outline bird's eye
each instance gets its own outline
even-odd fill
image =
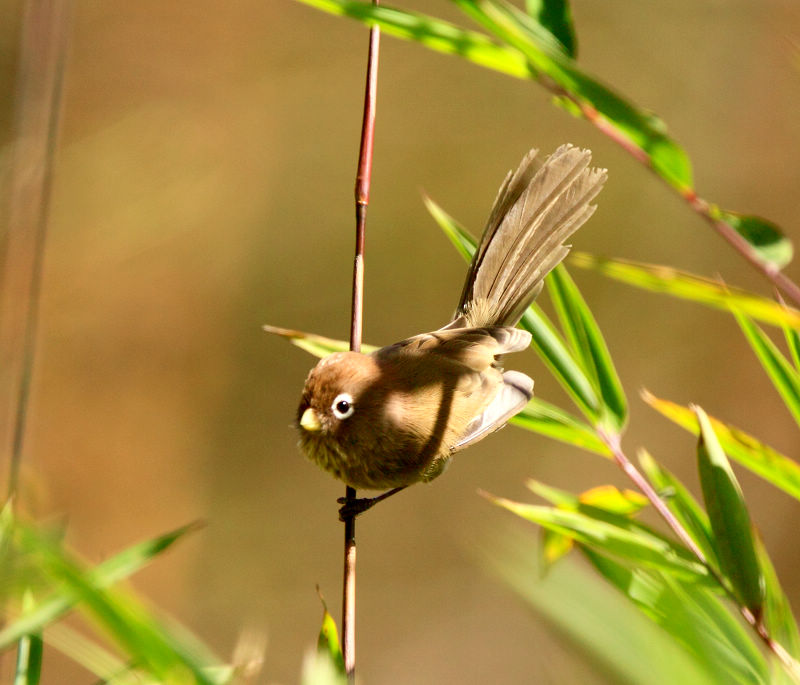
[[[347,393],[342,393],[336,397],[331,407],[334,415],[341,420],[345,419],[351,416],[354,411],[353,400],[351,395]]]

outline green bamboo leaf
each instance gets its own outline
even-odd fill
[[[593,379],[603,400],[604,418],[617,433],[621,430],[627,420],[627,403],[622,386],[605,342],[596,322],[579,291],[563,265],[559,265],[551,273],[547,280],[548,291],[558,314],[562,326],[575,354],[579,358],[588,377]]]
[[[581,367],[572,356],[563,340],[540,307],[534,303],[523,316],[519,325],[532,334],[532,345],[547,366],[578,407],[590,420],[595,421],[600,417],[600,404],[594,388]],[[477,242],[462,225],[455,220],[430,198],[425,198],[425,204],[432,216],[462,256],[468,261],[472,258]]]
[[[761,364],[797,423],[800,425],[800,374],[764,332],[734,308],[732,312]]]
[[[570,5],[568,0],[525,0],[526,13],[540,25],[548,30],[559,42],[568,56],[575,57],[577,52],[577,43]]]
[[[711,215],[715,218],[721,220],[733,227],[753,248],[762,261],[773,265],[779,269],[790,263],[793,257],[793,246],[790,240],[784,236],[778,226],[768,220],[755,216],[749,216],[731,212],[718,210],[712,206]]]
[[[730,581],[734,592],[741,603],[749,608],[757,618],[762,614],[764,598],[764,580],[758,562],[750,517],[741,490],[720,443],[708,418],[702,408],[694,407],[700,430],[698,446],[698,464],[703,495],[710,522],[721,570]]]
[[[156,556],[165,551],[186,534],[198,529],[198,524],[191,524],[150,540],[135,544],[87,572],[88,581],[98,589],[106,588],[136,573]],[[39,632],[74,607],[79,598],[66,590],[29,611],[24,611],[20,617],[0,630],[0,651],[27,634]],[[20,532],[23,537],[23,547],[35,552],[42,544],[42,534],[22,526]]]
[[[649,504],[647,498],[637,492],[630,490],[619,490],[616,486],[606,485],[594,487],[577,495],[545,484],[534,479],[527,479],[526,486],[530,491],[554,505],[564,509],[586,513],[594,513],[600,510],[615,516],[608,521],[619,523],[618,517],[633,515]]]
[[[665,293],[683,299],[694,301],[708,306],[727,311],[735,308],[750,317],[771,325],[800,328],[800,311],[766,298],[728,286],[724,283],[677,270],[669,267],[616,259],[605,259],[585,253],[573,252],[568,259],[570,265],[592,269],[606,276],[646,290]]]
[[[712,564],[715,568],[719,568],[709,522],[706,514],[697,501],[688,490],[674,475],[657,463],[653,457],[645,450],[640,450],[638,455],[643,471],[662,499],[706,557],[707,561]]]
[[[511,419],[510,423],[519,427],[596,453],[611,459],[611,453],[606,444],[600,440],[595,431],[586,423],[555,406],[535,396],[528,404],[524,410]]]
[[[657,570],[638,568],[631,569],[605,555],[585,548],[585,555],[602,576],[626,596],[646,615],[662,628],[695,659],[702,668],[713,675],[711,682],[739,683],[746,685],[771,683],[766,662],[762,654],[742,625],[709,589],[693,583],[685,583]]]
[[[741,430],[710,417],[710,422],[726,453],[736,461],[800,501],[800,465]],[[669,401],[657,398],[645,390],[642,394],[644,401],[667,418],[691,433],[699,435],[697,420],[691,410]]]
[[[329,612],[322,596],[320,595],[323,606],[323,617],[320,632],[318,638],[317,649],[318,653],[326,655],[335,667],[337,672],[343,676],[346,675],[344,660],[339,639],[336,623],[334,619]]]
[[[556,379],[587,418],[594,423],[601,418],[601,404],[593,385],[576,359],[572,356],[563,340],[540,306],[535,303],[524,313],[519,326],[531,333],[533,347]]]
[[[580,512],[516,502],[507,499],[488,496],[492,502],[531,522],[572,538],[577,542],[611,555],[648,567],[660,568],[693,582],[709,583],[713,582],[708,575],[706,568],[694,560],[687,552],[670,541],[639,526],[626,517],[614,517],[610,514],[605,514],[606,520],[601,520]]]

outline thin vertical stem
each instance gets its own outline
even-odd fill
[[[66,0],[31,0],[25,4],[16,94],[14,139],[8,198],[8,226],[3,253],[2,287],[0,305],[0,460],[8,464],[8,497],[14,496],[18,487],[34,353],[53,163],[56,144],[68,28]]]
[[[361,139],[355,187],[356,237],[352,292],[352,310],[350,340],[350,350],[360,352],[362,333],[364,262],[366,216],[369,199],[374,141],[380,33],[378,27],[371,27],[370,34]],[[342,623],[342,642],[345,668],[349,683],[355,682],[355,612],[356,566],[355,515],[345,517]],[[348,485],[345,496],[348,501],[356,498],[356,490]],[[373,0],[375,6],[379,0]]]

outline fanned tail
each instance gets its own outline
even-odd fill
[[[523,159],[517,170],[508,174],[499,191],[482,238],[473,258],[454,320],[448,327],[514,326],[541,290],[544,278],[568,253],[570,247],[563,244],[592,214],[596,207],[590,203],[600,191],[606,179],[606,169],[589,168],[592,153],[567,144],[561,146],[540,165],[536,159],[537,150],[531,150]]]

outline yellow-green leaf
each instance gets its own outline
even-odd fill
[[[736,461],[800,501],[800,465],[743,431],[709,416],[712,426],[726,453]],[[669,401],[657,398],[645,390],[642,395],[645,402],[675,423],[695,435],[699,434],[698,425],[693,413],[690,409]]]
[[[605,259],[585,253],[573,252],[568,260],[571,265],[592,269],[609,277],[646,290],[664,293],[726,311],[735,308],[750,317],[771,325],[800,328],[800,311],[766,298],[729,286],[724,283],[685,272],[669,267],[617,259]]]

